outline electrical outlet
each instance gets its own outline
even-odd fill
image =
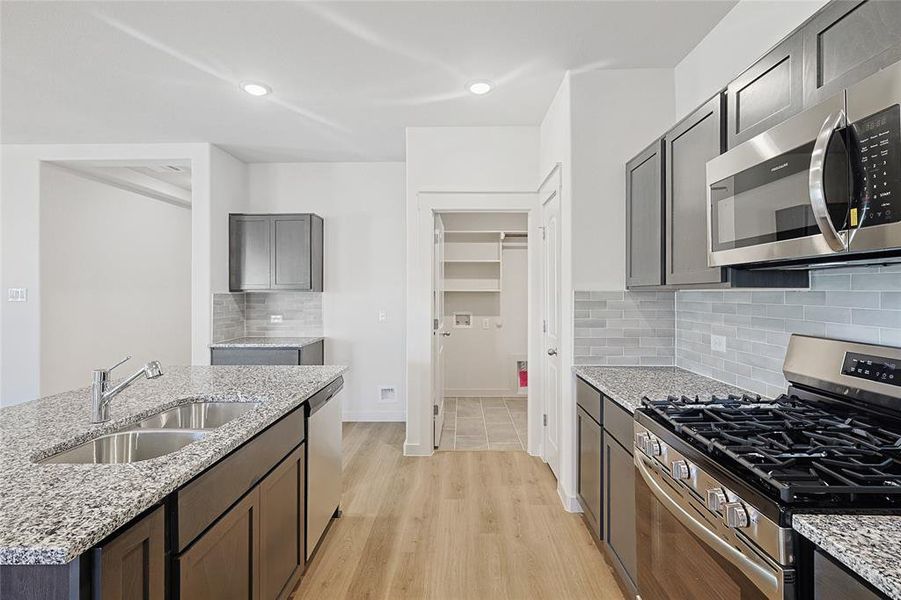
[[[482,328],[485,329],[489,329],[490,325],[490,319],[488,318],[483,318],[482,323]]]
[[[378,314],[378,322],[386,322],[388,318],[387,313],[388,312],[384,310],[380,310]]]
[[[278,314],[280,315],[270,315],[270,323],[282,323],[283,321],[283,315]]]
[[[711,335],[710,344],[711,350],[715,352],[726,352],[726,337],[721,335]]]
[[[27,288],[8,288],[8,302],[27,302]]]

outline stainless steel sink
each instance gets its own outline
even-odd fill
[[[144,429],[120,432],[104,435],[68,450],[38,461],[42,463],[94,464],[131,463],[156,458],[174,452],[195,441],[203,439],[207,432],[194,430],[163,430]]]
[[[214,429],[256,408],[261,403],[249,402],[193,402],[174,407],[145,418],[128,429]]]

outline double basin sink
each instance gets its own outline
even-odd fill
[[[122,430],[100,436],[82,444],[38,461],[42,463],[95,464],[132,463],[159,457],[176,451],[193,442],[204,438],[207,432],[243,415],[260,405],[256,402],[204,402],[198,401],[176,406],[149,416]]]

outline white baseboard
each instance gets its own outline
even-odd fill
[[[572,513],[579,513],[583,512],[577,496],[571,496],[567,495],[561,484],[558,481],[557,491],[565,510]]]
[[[466,398],[471,397],[527,397],[527,394],[520,394],[518,389],[506,389],[502,390],[498,389],[446,389],[444,393],[446,397],[454,398],[455,397],[462,397]]]
[[[405,411],[401,410],[381,411],[363,410],[365,411],[344,411],[342,417],[344,422],[406,422]]]

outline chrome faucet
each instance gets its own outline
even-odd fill
[[[92,402],[91,408],[92,412],[91,421],[95,424],[104,422],[109,420],[110,416],[109,404],[112,399],[142,375],[149,379],[155,379],[163,374],[159,361],[151,361],[147,363],[140,369],[111,389],[108,389],[110,373],[117,367],[129,360],[132,356],[128,356],[108,369],[97,369],[92,371],[92,386],[91,390]]]

